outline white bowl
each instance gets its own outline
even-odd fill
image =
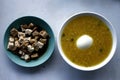
[[[83,12],[85,13],[81,13],[73,15],[66,21],[65,22],[62,26],[62,28],[61,28],[57,39],[58,47],[59,50],[61,55],[66,62],[71,66],[79,70],[86,71],[90,71],[98,69],[102,67],[108,63],[112,58],[115,52],[117,44],[117,39],[116,32],[114,28],[110,22],[104,17],[101,15],[97,13],[91,12]],[[72,62],[67,58],[62,49],[61,44],[61,40],[60,42],[61,38],[62,32],[66,24],[71,20],[76,17],[81,16],[83,15],[91,15],[96,17],[100,19],[104,22],[106,23],[106,24],[109,28],[111,32],[113,41],[112,48],[107,58],[99,64],[96,65],[91,67],[84,67],[76,64]]]

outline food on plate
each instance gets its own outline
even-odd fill
[[[47,48],[49,39],[50,37],[46,30],[41,29],[37,28],[40,26],[35,25],[32,23],[28,24],[24,24],[20,25],[20,28],[19,29],[13,28],[10,30],[10,34],[7,48],[9,50],[20,57],[22,59],[26,61],[31,61],[31,60],[39,58],[41,56],[42,56]]]
[[[97,17],[90,15],[81,15],[83,16],[74,17],[73,19],[66,23],[63,29],[61,37],[61,43],[62,49],[66,57],[72,62],[78,65],[85,67],[89,67],[94,66],[100,63],[104,60],[106,59],[110,52],[112,48],[113,41],[111,32],[107,25],[100,19]]]

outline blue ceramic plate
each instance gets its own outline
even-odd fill
[[[39,18],[31,16],[27,16],[19,18],[12,23],[10,24],[5,33],[4,38],[4,45],[6,52],[7,56],[15,63],[21,66],[26,67],[34,67],[39,65],[43,63],[48,60],[52,53],[53,53],[55,41],[54,35],[52,30],[48,24],[46,22]],[[20,57],[11,52],[12,51],[7,50],[7,46],[10,33],[10,31],[13,27],[17,29],[19,28],[21,24],[29,24],[30,23],[34,23],[35,25],[39,25],[40,27],[41,28],[47,31],[50,36],[50,38],[48,42],[48,47],[44,54],[42,56],[35,60],[31,60],[30,62],[27,62],[21,59],[20,58]]]

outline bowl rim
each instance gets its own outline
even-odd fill
[[[14,63],[20,66],[25,67],[35,67],[40,65],[44,63],[50,58],[54,51],[55,45],[55,38],[54,33],[51,27],[46,21],[41,18],[34,16],[21,16],[23,17],[18,17],[18,18],[13,20],[9,25],[8,23],[8,26],[4,33],[3,43],[4,45],[5,52],[8,58]],[[9,42],[6,43],[5,40],[6,42],[5,38],[6,40],[6,36],[9,32],[6,31],[10,31],[9,28],[14,28],[10,26],[12,25],[17,21],[21,19],[25,18],[34,18],[41,22],[41,21],[45,24],[47,25],[48,29],[49,29],[52,36],[52,42],[51,40],[52,44],[51,42],[52,46],[51,44],[52,47],[48,47],[49,49],[49,54],[46,53],[48,53],[48,49],[46,50],[44,54],[37,59],[36,60],[29,61],[31,62],[26,62],[24,60],[20,59],[18,60],[25,62],[25,63],[23,65],[21,61],[21,63],[17,63],[20,61],[14,61],[16,60],[12,59],[10,55],[20,58],[18,56],[14,54],[10,51],[9,51],[5,45],[5,42],[6,44]],[[35,61],[37,61],[39,58],[39,63],[37,62],[34,62]],[[33,62],[35,63],[33,65],[32,62]],[[47,54],[47,58],[46,56]]]
[[[109,20],[102,15],[98,13],[94,12],[87,11],[83,12],[76,13],[72,15],[68,18],[67,17],[67,21],[66,19],[65,21],[62,25],[61,29],[60,29],[57,37],[58,49],[60,53],[60,54],[66,63],[73,67],[74,68],[79,69],[77,70],[87,71],[91,71],[99,69],[106,65],[109,61],[110,63],[110,61],[115,53],[117,45],[117,37],[115,29]],[[96,17],[102,20],[108,27],[109,28],[112,35],[112,39],[113,39],[112,43],[112,47],[110,52],[108,56],[105,60],[98,64],[94,66],[88,67],[84,67],[76,64],[70,61],[65,55],[62,49],[61,44],[61,40],[60,42],[61,38],[61,35],[64,28],[67,23],[74,18],[78,16],[82,16],[83,15],[91,15]]]

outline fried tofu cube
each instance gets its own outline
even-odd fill
[[[30,39],[30,43],[32,44],[38,41],[35,39]]]
[[[35,53],[31,55],[31,58],[34,59],[39,57],[38,53]]]
[[[26,48],[29,44],[29,42],[22,41],[24,42],[21,43],[21,47]]]
[[[23,43],[24,39],[24,37],[23,36],[19,37],[19,41],[18,39],[19,43]]]
[[[40,37],[39,36],[35,36],[35,38],[37,41]]]
[[[21,29],[23,33],[28,27],[26,24],[25,25],[21,25]]]
[[[12,42],[8,42],[7,50],[8,49],[12,49],[14,47],[14,43]]]
[[[34,26],[33,22],[32,24],[31,22],[28,26],[30,27],[28,28],[33,28]]]
[[[32,31],[31,29],[26,29],[25,32],[26,33],[24,34],[31,35]]]
[[[25,59],[23,60],[28,61],[30,60],[30,56],[27,54],[24,55],[23,56],[22,54],[21,59]]]
[[[18,30],[14,28],[12,28],[12,31],[11,29],[10,34],[14,37],[18,35]]]
[[[20,49],[18,53],[20,56],[24,56],[26,53],[21,50]]]
[[[39,41],[35,43],[34,44],[35,51],[37,51],[43,47],[45,45],[41,42]]]
[[[12,51],[15,51],[17,47],[16,48],[13,42],[8,42],[7,50],[8,49]]]
[[[25,37],[25,33],[21,32],[18,32],[18,36],[20,39],[21,35],[23,37]]]
[[[9,42],[14,42],[14,38],[10,36],[9,38]]]
[[[19,47],[21,47],[19,41],[17,41],[19,40],[15,41],[15,47],[21,48]]]
[[[32,34],[33,37],[38,36],[39,36],[39,33],[36,29]]]
[[[45,44],[46,44],[47,40],[47,39],[40,38],[40,40],[39,41]]]
[[[29,52],[33,52],[34,51],[34,47],[30,45],[27,46]]]
[[[28,61],[30,60],[30,56],[27,54],[25,54],[24,57],[25,60]]]
[[[18,54],[23,55],[23,51],[19,50]]]
[[[24,40],[25,42],[29,42],[31,39],[31,37],[25,37]]]
[[[43,31],[40,31],[39,35],[40,33],[40,37],[41,35],[43,38],[47,38],[49,36],[47,32],[45,30],[41,30]]]
[[[44,45],[42,42],[38,41],[37,44],[39,47],[40,48],[42,48]]]

